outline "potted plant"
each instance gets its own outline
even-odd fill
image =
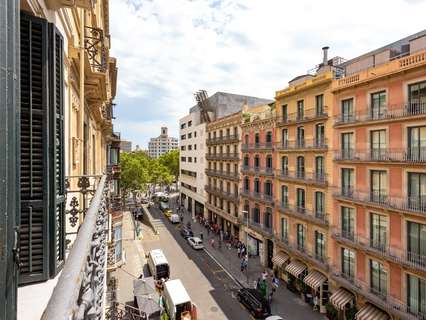
[[[333,320],[337,320],[337,316],[338,312],[334,306],[329,302],[326,305],[326,314],[328,318],[328,319]]]
[[[355,306],[351,306],[353,307],[348,308],[345,310],[345,314],[346,320],[353,320],[355,319],[355,315],[357,312],[358,311]]]

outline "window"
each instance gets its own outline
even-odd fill
[[[288,190],[288,186],[284,185],[282,185],[281,188],[281,193],[282,197],[281,200],[281,204],[283,208],[287,208],[289,207]]]
[[[249,191],[250,189],[250,182],[248,177],[246,177],[248,176],[244,177],[244,189],[245,191]]]
[[[424,82],[421,82],[409,85],[408,89],[409,97],[409,104],[408,102],[409,107],[409,111],[414,114],[423,113],[425,113],[426,101],[426,81],[422,81]]]
[[[341,102],[341,118],[340,120],[344,122],[349,122],[354,120],[353,97],[349,99],[343,100]]]
[[[304,100],[301,100],[297,101],[297,120],[303,120],[304,118]]]
[[[416,315],[419,314],[423,315],[426,314],[426,284],[425,280],[410,274],[407,274],[407,295],[408,311],[411,313]]]
[[[221,129],[219,132],[219,137],[223,138],[221,137],[223,137],[223,132]]]
[[[270,131],[269,130],[266,134],[266,144],[269,145],[272,143],[272,132]]]
[[[305,142],[304,127],[298,127],[297,130],[297,147],[302,148],[305,146]]]
[[[352,197],[354,190],[354,169],[350,168],[342,168],[341,171],[341,179],[342,195]]]
[[[341,141],[342,159],[352,159],[354,154],[354,143],[353,136],[354,136],[353,132],[348,132],[346,133],[342,133],[341,136]]]
[[[417,161],[422,160],[423,162],[426,158],[426,126],[419,127],[412,127],[408,128],[408,156],[410,160]]]
[[[270,182],[269,180],[265,182],[264,187],[264,194],[268,196],[272,197],[272,185],[271,180]]]
[[[284,147],[288,146],[288,129],[282,129],[282,146]]]
[[[303,156],[298,156],[297,159],[297,177],[303,179],[305,176],[305,160]]]
[[[370,173],[370,179],[371,177],[370,186],[370,190],[371,194],[370,196],[370,200],[374,202],[385,203],[387,200],[387,173],[386,171],[378,170],[371,170]]]
[[[234,127],[233,131],[235,136],[238,136],[238,128],[236,127]]]
[[[257,167],[257,170],[260,166],[260,159],[258,155],[256,155],[254,159],[254,164],[255,170]]]
[[[300,224],[297,224],[297,244],[298,250],[303,251],[304,251],[305,248],[306,232],[304,225]]]
[[[267,207],[265,212],[264,215],[264,226],[269,229],[273,228],[272,227],[272,209],[268,207]]]
[[[198,145],[194,144],[194,150],[197,150],[197,146]]]
[[[20,182],[20,195],[16,198],[20,200],[20,226],[21,234],[19,238],[20,254],[22,265],[19,270],[19,284],[44,281],[57,275],[63,266],[65,258],[65,213],[64,122],[63,37],[53,24],[49,24],[46,20],[21,13],[20,24],[20,64],[21,68],[20,87],[20,106],[17,110],[20,114],[20,123],[16,123],[20,130],[20,154],[19,158]],[[84,145],[88,142],[90,136],[85,134]]]
[[[284,240],[282,241],[287,242],[288,240],[288,219],[286,218],[281,218],[281,240]]]
[[[287,122],[288,118],[288,106],[286,105],[282,105],[282,118],[283,122]]]
[[[194,131],[194,138],[197,137],[197,133],[198,132]]]
[[[192,120],[188,121],[188,127],[191,127],[192,125]]]
[[[182,129],[186,128],[186,124],[184,123],[182,123],[180,127]]]
[[[230,135],[230,128],[227,128],[226,131],[226,136],[229,137]]]
[[[379,295],[386,296],[387,292],[387,273],[385,269],[383,264],[375,260],[370,260],[370,287],[372,292]]]
[[[325,258],[325,237],[323,233],[316,231],[315,232],[315,255],[316,259],[323,261]]]
[[[315,179],[319,181],[323,181],[325,180],[324,163],[324,157],[322,156],[317,156],[315,159]]]
[[[192,133],[188,133],[188,139],[192,138]]]
[[[272,171],[272,155],[268,155],[266,158],[266,167],[267,169],[271,169]]]
[[[387,217],[383,215],[372,213],[370,216],[370,246],[379,250],[383,251],[387,249]]]
[[[181,151],[185,151],[186,147],[187,146],[181,146]]]
[[[426,173],[414,173],[410,172],[408,175],[408,202],[409,208],[415,210],[426,211]]]
[[[296,193],[297,196],[296,201],[297,211],[303,213],[305,212],[305,190],[301,188],[297,188]]]
[[[259,133],[256,133],[255,136],[255,144],[258,145],[259,145],[260,141]]]
[[[181,136],[181,140],[185,140],[186,139],[186,135],[184,134],[182,135]]]
[[[258,178],[255,178],[254,183],[254,192],[256,193],[260,193],[260,183]]]
[[[324,97],[321,93],[321,95],[318,95],[315,97],[316,113],[317,116],[320,116],[324,114]]]
[[[376,160],[386,160],[387,145],[386,140],[386,130],[375,130],[370,132],[370,151],[371,159]]]
[[[181,157],[181,161],[184,162],[186,162],[186,157]]]
[[[257,206],[253,208],[253,222],[258,223],[260,223],[260,210]]]
[[[188,150],[192,150],[192,145],[188,145]]]
[[[247,145],[249,144],[249,135],[246,134],[244,137],[244,144]]]
[[[341,226],[342,236],[348,239],[354,240],[354,209],[352,208],[342,206],[341,209]]]
[[[371,99],[370,114],[371,119],[379,119],[383,118],[386,114],[387,110],[386,99],[386,92],[384,91],[380,91],[382,92],[372,93],[370,99]]]
[[[282,156],[281,159],[281,166],[282,174],[283,176],[287,176],[288,174],[288,157],[286,156]]]
[[[420,264],[424,266],[426,265],[426,225],[418,223],[412,222],[407,222],[407,242],[408,260],[415,263]]]
[[[355,253],[352,251],[346,248],[342,248],[341,251],[341,263],[342,273],[347,279],[352,280],[354,279],[355,269]]]
[[[321,192],[317,191],[316,193],[315,191],[315,213],[316,217],[320,218],[324,217],[325,213],[325,196],[323,192]]]
[[[244,162],[243,163],[244,167],[248,168],[249,166],[249,156],[245,156],[244,158]]]
[[[317,147],[321,147],[325,146],[325,128],[324,124],[317,124],[315,127],[315,133],[316,137],[315,144]]]
[[[197,157],[194,157],[194,163],[197,163]]]

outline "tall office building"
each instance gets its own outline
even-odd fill
[[[157,158],[161,156],[163,154],[169,152],[169,151],[178,149],[178,139],[173,137],[169,137],[168,134],[168,128],[166,127],[161,127],[161,133],[158,137],[154,138],[151,138],[148,145],[148,155],[153,158]]]

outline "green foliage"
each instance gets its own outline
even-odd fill
[[[177,181],[179,174],[179,151],[177,150],[173,150],[160,156],[159,161],[159,163],[168,169],[170,175],[172,175]]]
[[[338,313],[335,307],[329,302],[326,305],[326,309],[328,318],[331,319],[337,319],[337,313]]]

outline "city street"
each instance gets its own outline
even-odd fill
[[[153,237],[144,237],[142,245],[145,252],[158,248],[162,249],[168,260],[171,267],[171,279],[181,279],[191,298],[197,306],[198,314],[198,318],[202,320],[219,319],[248,319],[251,317],[244,307],[239,304],[235,296],[235,290],[239,287],[227,274],[204,250],[196,251],[191,248],[181,236],[179,231],[179,227],[170,223],[158,209],[154,208],[149,210],[153,217],[162,221],[156,225],[160,232],[159,236]]]

